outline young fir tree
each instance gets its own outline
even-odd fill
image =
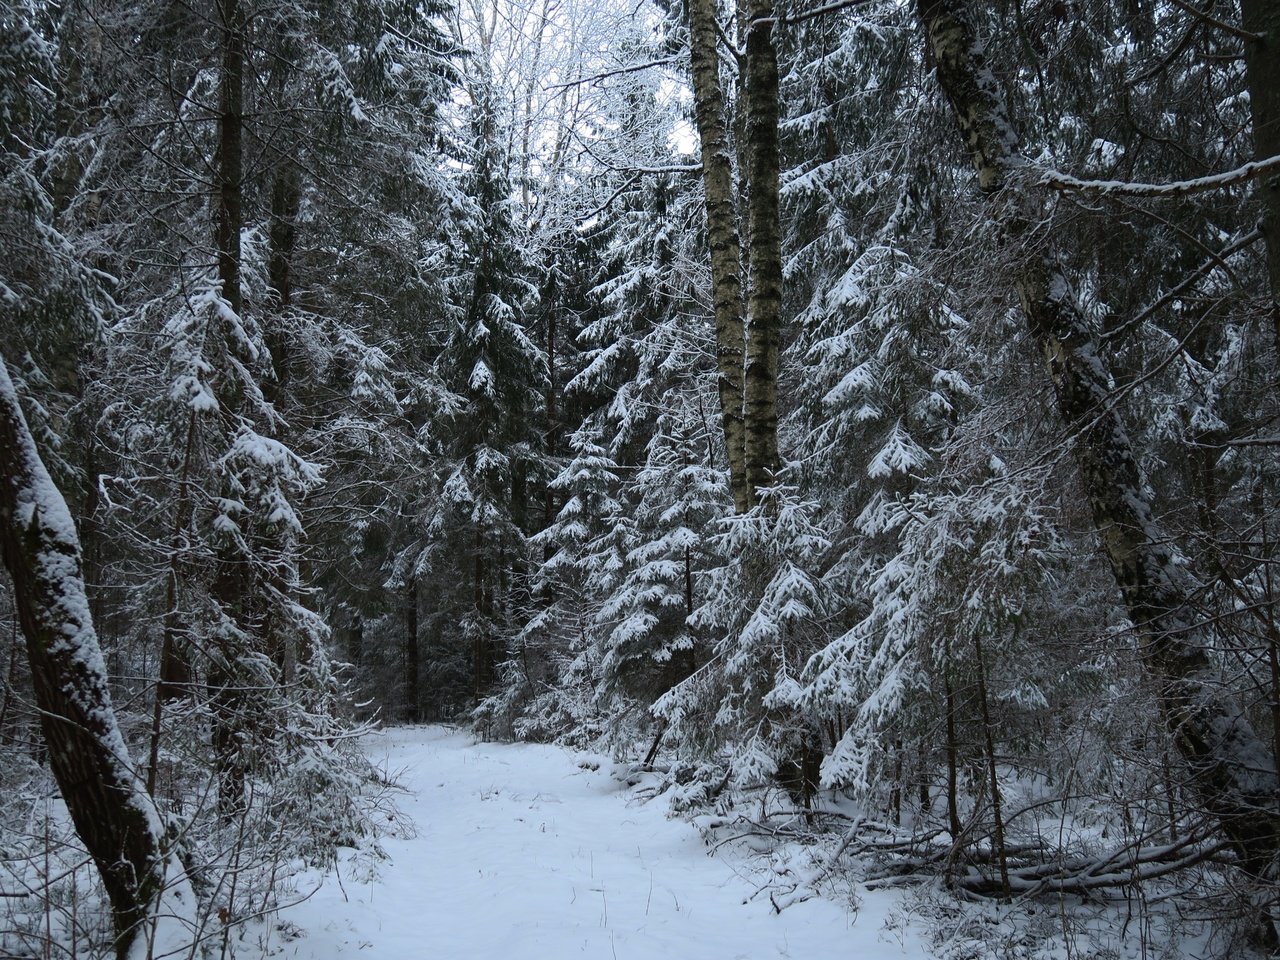
[[[440,602],[456,625],[445,626],[438,642],[468,658],[471,704],[488,695],[508,654],[517,608],[522,608],[528,587],[528,535],[535,520],[536,484],[543,478],[541,421],[547,382],[547,360],[526,329],[525,307],[536,291],[530,282],[494,97],[481,65],[469,80],[472,100],[470,121],[475,137],[463,186],[468,199],[456,228],[458,267],[447,337],[435,365],[441,379],[459,399],[458,409],[440,425],[442,458],[433,466],[441,489],[426,528],[437,544],[431,570],[441,590]]]

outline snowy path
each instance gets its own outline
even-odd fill
[[[744,904],[754,887],[721,856],[712,857],[691,825],[665,817],[665,802],[630,803],[624,788],[605,772],[577,768],[578,756],[557,748],[472,742],[466,735],[437,728],[390,730],[371,747],[410,792],[395,801],[417,824],[416,838],[384,842],[392,862],[381,866],[373,884],[329,878],[309,900],[287,910],[282,918],[307,932],[300,939],[271,943],[273,956],[311,960],[358,956],[372,960],[558,960],[580,956],[603,960],[725,960],[775,958],[886,960],[927,956],[917,942],[883,926],[892,898],[868,896],[856,918],[840,905],[815,899],[775,915],[765,896]]]

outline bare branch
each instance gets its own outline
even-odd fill
[[[554,84],[543,87],[543,91],[553,91],[595,82],[601,80],[659,67],[675,65],[680,62],[681,57],[669,57],[621,67],[563,83]]]
[[[679,173],[702,174],[702,164],[644,166],[630,165],[622,166],[612,163],[596,154],[586,142],[574,131],[574,138],[586,153],[603,166],[609,170],[622,173],[641,174],[670,174]]]
[[[829,14],[856,7],[865,6],[877,1],[875,0],[834,0],[836,1],[815,8],[798,13],[779,17],[769,17],[753,19],[748,26],[748,32],[755,24],[774,24],[786,26],[800,23]]]
[[[1127,333],[1137,327],[1155,312],[1179,297],[1187,290],[1216,268],[1222,265],[1224,259],[1250,246],[1263,236],[1261,230],[1255,229],[1231,244],[1137,314],[1120,326],[1099,337],[1104,343]]]
[[[1184,0],[1170,0],[1175,6],[1192,15],[1203,23],[1226,32],[1250,43],[1257,43],[1262,41],[1263,37],[1222,20],[1211,15],[1208,11],[1213,5],[1209,3],[1204,10],[1199,9]]]
[[[576,222],[580,225],[588,222],[598,216],[610,207],[615,200],[634,186],[639,179],[640,173],[635,173],[630,177],[610,195],[608,199],[587,214],[576,218]]]

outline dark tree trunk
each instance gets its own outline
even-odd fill
[[[975,659],[977,670],[977,691],[981,712],[985,758],[992,801],[993,823],[992,839],[1000,872],[1002,894],[1007,900],[1011,895],[1008,868],[1001,792],[998,777],[994,738],[994,725],[991,717],[986,678],[985,660],[980,635],[974,634]]]
[[[222,34],[222,71],[219,87],[218,144],[216,160],[216,172],[218,192],[215,234],[218,274],[222,284],[222,295],[237,316],[243,309],[241,285],[241,244],[240,237],[242,222],[244,31],[243,18],[239,0],[220,0],[218,7]]]
[[[287,309],[293,303],[293,263],[297,240],[297,222],[301,200],[301,187],[298,169],[292,164],[287,164],[277,171],[272,184],[271,209],[271,221],[269,230],[270,252],[268,267],[268,278],[275,307],[279,310]],[[276,357],[277,367],[281,366],[281,358]]]
[[[1253,122],[1254,159],[1261,160],[1280,155],[1280,2],[1276,0],[1241,0],[1242,27],[1259,38],[1245,43],[1246,74]],[[1263,230],[1266,246],[1272,310],[1276,336],[1280,342],[1280,174],[1265,177],[1260,183],[1260,193],[1263,205]]]
[[[959,813],[959,786],[958,782],[959,766],[959,748],[957,740],[957,705],[950,670],[950,649],[947,643],[946,652],[947,662],[943,664],[945,707],[946,712],[945,733],[946,739],[945,746],[947,770],[946,789],[946,802],[949,828],[953,846],[959,845],[962,839],[963,829]]]
[[[1111,400],[1106,362],[1052,252],[1042,248],[1020,254],[1009,272],[1017,288],[1031,336],[1041,352],[1056,395],[1058,409],[1074,441],[1074,454],[1093,519],[1128,613],[1138,633],[1142,663],[1155,688],[1165,724],[1180,753],[1200,802],[1218,821],[1250,875],[1268,875],[1280,850],[1276,768],[1270,752],[1240,708],[1223,697],[1222,680],[1209,658],[1207,627],[1196,613],[1186,572],[1167,536],[1157,525],[1141,481],[1131,442]],[[980,187],[987,193],[1011,247],[1027,240],[1039,212],[1005,186],[1019,161],[1016,134],[962,0],[917,0],[919,17],[925,29],[936,64],[938,82],[952,106],[977,169]]]
[[[745,63],[745,124],[748,177],[749,293],[745,377],[745,476],[749,501],[755,503],[757,488],[771,485],[779,465],[777,422],[777,385],[781,322],[782,286],[782,236],[779,189],[780,177],[779,134],[779,74],[773,36],[774,0],[748,0]]]
[[[235,314],[242,314],[240,231],[242,224],[244,24],[240,0],[218,0],[222,48],[216,166],[218,191],[215,227],[218,272],[222,296]],[[217,638],[219,646],[208,676],[213,717],[213,744],[218,776],[218,814],[228,820],[244,810],[245,763],[238,732],[245,720],[237,666],[240,638],[245,631],[248,563],[230,537],[220,549],[213,593],[225,616],[238,627]]]
[[[218,785],[217,808],[222,820],[232,820],[245,809],[245,762],[241,733],[249,719],[245,708],[240,663],[244,631],[243,607],[246,590],[244,580],[247,574],[246,564],[231,547],[224,547],[219,553],[213,594],[228,622],[215,635],[207,681],[212,719],[212,737]]]
[[[403,656],[405,690],[403,700],[404,718],[407,723],[421,723],[422,714],[419,704],[420,670],[419,644],[418,583],[416,576],[411,576],[406,586],[405,613],[405,626]]]
[[[166,590],[166,605],[160,655],[159,683],[157,689],[157,725],[159,714],[159,703],[188,696],[192,678],[190,664],[180,642],[180,636],[183,631],[183,620],[180,608],[182,573],[182,556],[186,548],[193,510],[193,500],[190,477],[194,450],[197,423],[196,412],[191,410],[188,416],[188,423],[170,551]]]
[[[113,912],[119,956],[124,957],[137,930],[164,886],[165,858],[161,823],[134,770],[116,723],[104,667],[90,615],[82,577],[80,548],[70,513],[38,455],[4,363],[0,357],[0,551],[11,576],[50,765],[77,832],[97,866]]]

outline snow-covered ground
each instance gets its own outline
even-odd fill
[[[277,931],[268,945],[273,956],[311,960],[358,957],[374,960],[488,960],[555,960],[579,956],[602,960],[760,960],[776,958],[885,960],[928,956],[922,945],[890,918],[897,899],[888,894],[866,894],[855,915],[847,905],[815,898],[776,913],[766,896],[755,896],[760,881],[740,858],[720,852],[711,856],[699,833],[685,821],[667,818],[664,800],[640,803],[601,765],[599,770],[583,769],[580,756],[554,747],[476,743],[463,733],[430,727],[395,729],[380,735],[371,747],[407,791],[395,803],[416,825],[415,835],[383,841],[391,862],[380,864],[372,882],[354,869],[299,884],[301,895],[321,884],[309,899],[285,910],[280,920],[303,935],[285,940]]]

